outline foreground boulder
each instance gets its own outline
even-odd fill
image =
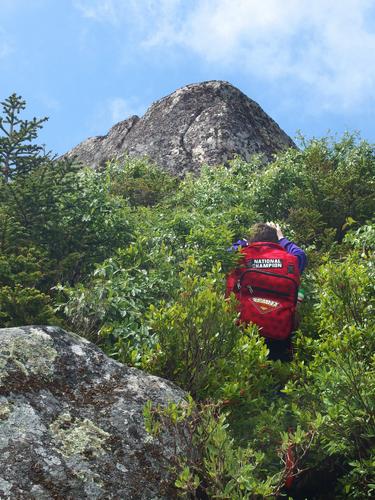
[[[174,454],[184,452],[183,446],[165,432],[161,440],[156,441],[144,431],[143,408],[148,400],[164,405],[170,401],[181,401],[186,393],[167,381],[124,366],[110,359],[88,341],[56,327],[20,327],[0,329],[0,498],[19,499],[106,499],[110,498],[135,499],[151,499],[174,498],[176,493],[169,486],[168,462]]]
[[[237,155],[248,161],[255,153],[264,155],[266,160],[271,160],[274,154],[284,149],[295,146],[292,140],[260,106],[235,87],[225,81],[210,81],[201,83],[188,85],[157,101],[149,108],[143,117],[133,116],[115,125],[107,135],[90,138],[76,146],[64,156],[70,158],[75,157],[84,164],[96,167],[104,166],[106,161],[121,157],[127,154],[133,157],[147,156],[161,167],[176,175],[182,176],[189,171],[198,171],[202,164],[215,165],[224,163]]]

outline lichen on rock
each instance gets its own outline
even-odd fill
[[[123,498],[130,499],[161,499],[174,498],[176,494],[168,470],[168,463],[176,449],[184,455],[184,443],[175,443],[176,436],[169,435],[167,429],[162,440],[151,440],[144,427],[143,410],[147,401],[162,405],[183,400],[186,394],[170,382],[127,367],[111,359],[87,340],[56,327],[19,327],[0,330],[0,498],[21,498],[50,499],[54,498],[89,499]]]
[[[53,342],[50,336],[40,328],[31,328],[29,335],[25,339],[22,329],[18,328],[13,329],[2,329],[2,334],[0,338],[0,387],[10,376],[14,378],[21,375],[22,378],[28,378],[32,376],[36,376],[43,379],[50,379],[53,373],[53,364],[56,357],[57,353],[53,346]]]
[[[12,411],[11,406],[5,399],[4,402],[0,396],[0,420],[6,420],[9,416],[11,412]]]
[[[73,455],[89,455],[96,457],[106,452],[105,447],[105,443],[111,435],[95,425],[91,420],[87,419],[79,420],[73,418],[68,411],[58,416],[56,420],[50,424],[49,429],[58,445],[57,450],[61,452],[65,457],[69,457]]]

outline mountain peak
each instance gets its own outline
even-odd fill
[[[66,154],[69,158],[75,156],[82,163],[96,167],[103,166],[106,161],[126,155],[134,157],[147,156],[161,167],[177,175],[182,175],[189,171],[199,171],[202,164],[214,165],[224,163],[237,155],[248,161],[253,154],[263,154],[268,161],[280,150],[295,146],[292,140],[262,108],[238,89],[226,81],[213,80],[187,85],[153,103],[142,117],[133,116],[114,125],[106,135],[87,139]]]

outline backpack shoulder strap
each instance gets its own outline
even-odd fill
[[[251,243],[246,247],[244,248],[251,248],[264,247],[268,247],[274,249],[275,249],[286,252],[286,251],[280,244],[272,242],[253,242],[255,243]]]

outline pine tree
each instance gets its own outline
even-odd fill
[[[22,98],[15,93],[0,103],[3,111],[3,117],[0,116],[0,176],[4,179],[6,184],[11,179],[18,175],[26,174],[39,165],[50,156],[45,154],[43,146],[35,144],[32,141],[37,138],[38,130],[42,128],[44,122],[49,119],[46,117],[40,119],[34,118],[30,120],[24,120],[19,117],[20,113],[26,108],[26,102]]]

